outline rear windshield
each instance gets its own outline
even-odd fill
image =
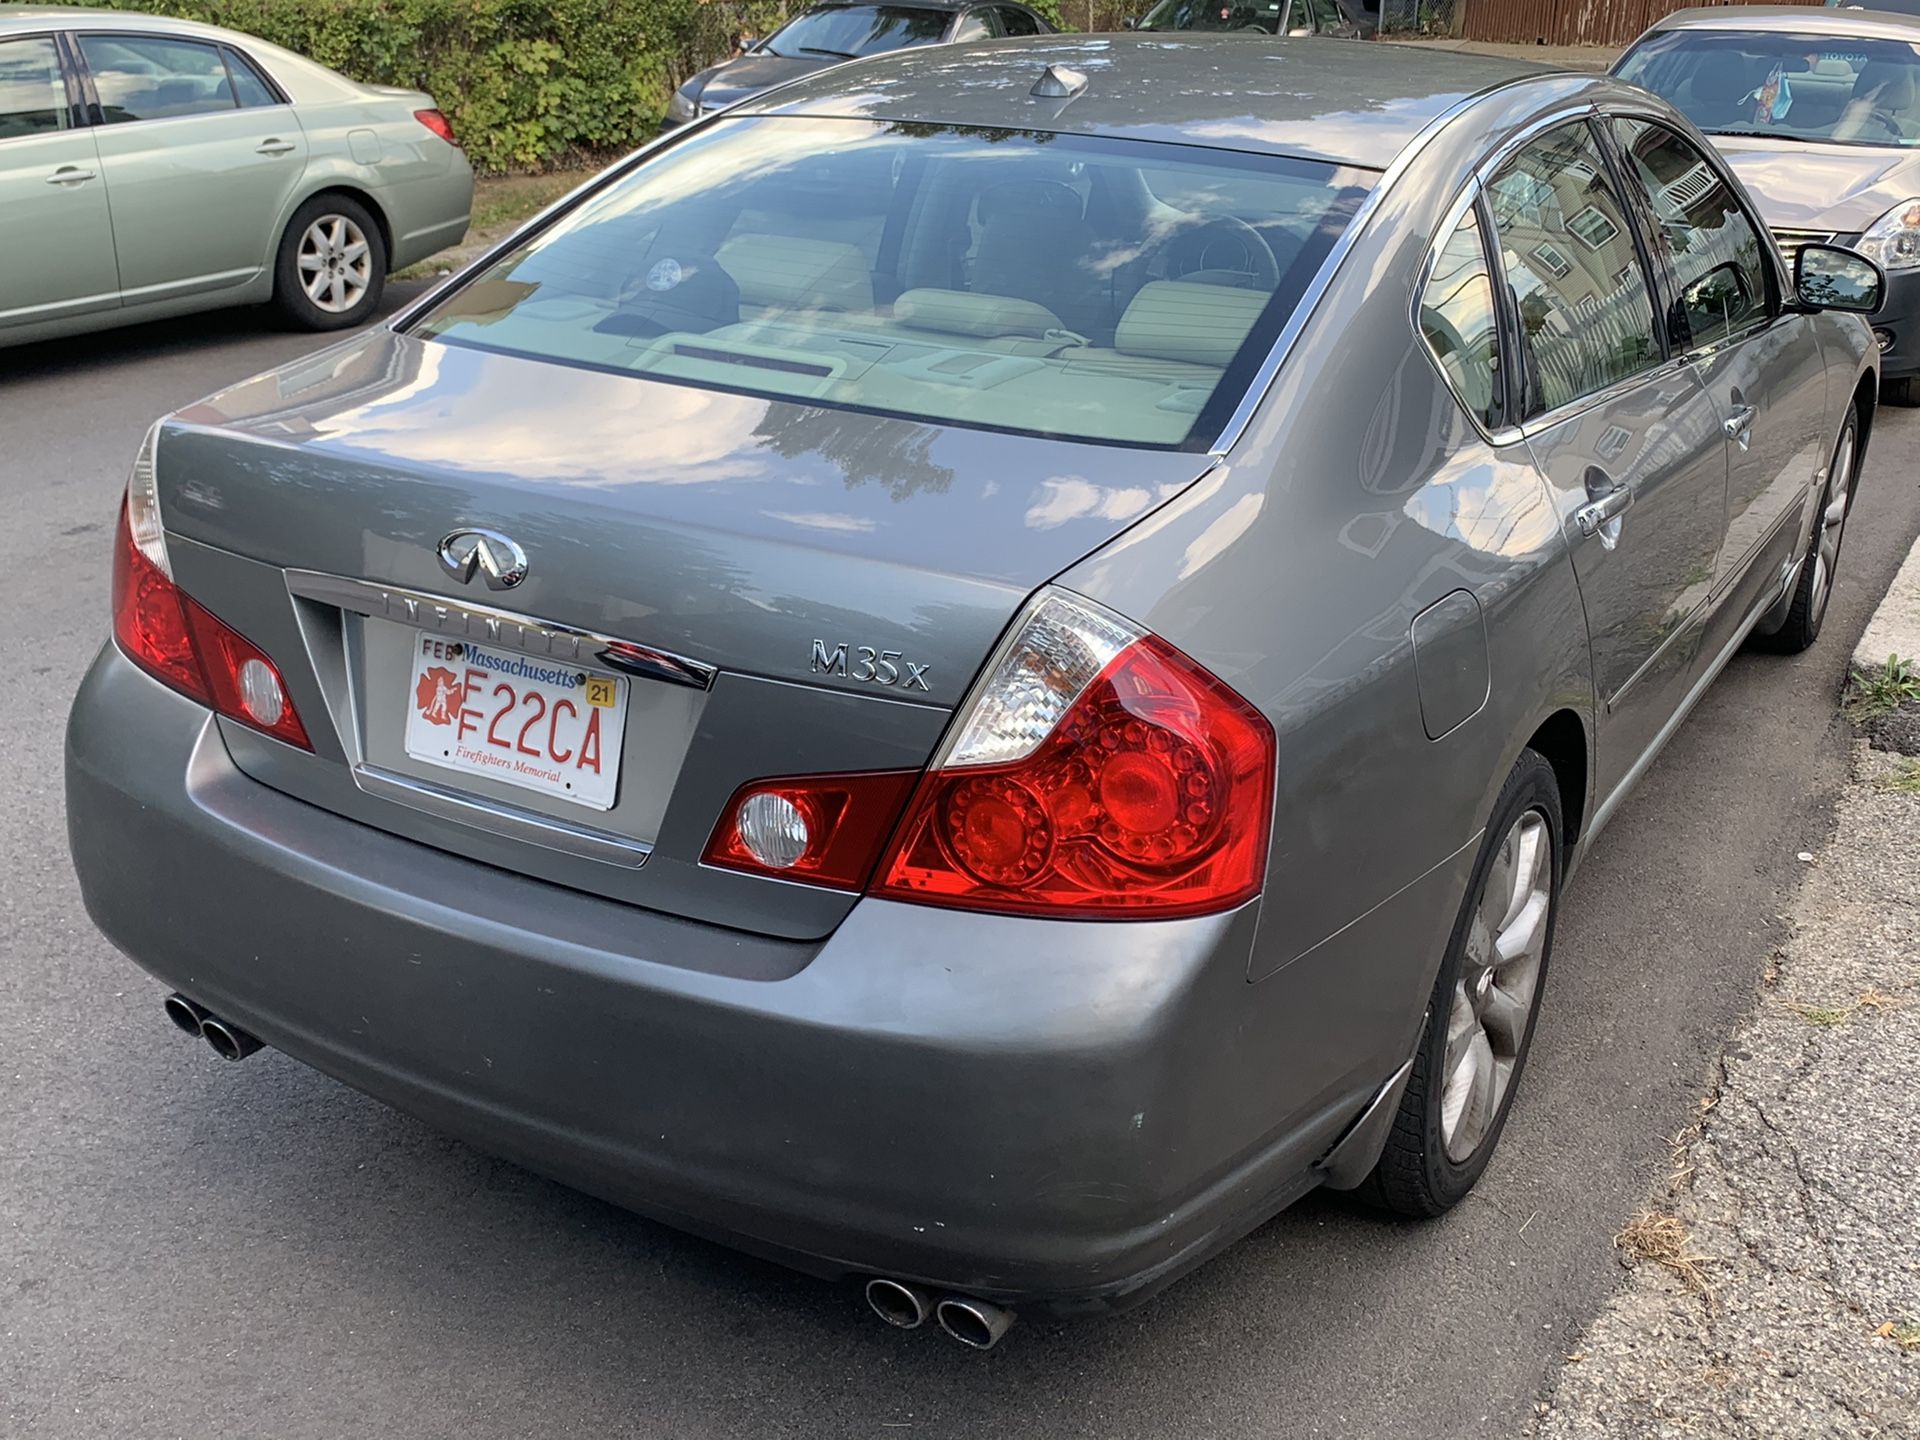
[[[782,57],[851,58],[939,42],[951,17],[951,11],[906,6],[854,5],[826,7],[808,12],[782,28],[760,47],[763,51]]]
[[[1179,146],[977,128],[788,117],[724,118],[674,144],[457,287],[414,328],[441,341],[679,383],[931,421],[1138,446],[1204,449],[1218,433],[1363,195],[1369,173],[1305,161]]]
[[[1763,136],[1782,140],[1876,146],[1920,147],[1920,45],[1903,41],[1854,37],[1681,30],[1656,34],[1630,52],[1617,67],[1618,76],[1669,99],[1703,130],[1715,134]]]

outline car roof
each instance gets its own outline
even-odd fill
[[[1894,11],[1853,8],[1830,8],[1819,6],[1765,6],[1733,5],[1677,11],[1656,23],[1651,31],[1688,30],[1709,30],[1881,38],[1920,42],[1920,16]]]
[[[74,30],[142,31],[237,38],[241,32],[203,22],[155,14],[91,7],[0,4],[0,30],[39,30],[51,28]]]
[[[731,113],[833,116],[1150,140],[1310,158],[1374,168],[1387,167],[1423,127],[1470,95],[1553,72],[1528,62],[1353,40],[1155,32],[1151,34],[1060,35],[911,49],[833,67],[736,106]],[[1065,101],[1029,93],[1050,65],[1078,71],[1087,77],[1086,89]]]

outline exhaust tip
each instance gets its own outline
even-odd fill
[[[201,1034],[214,1051],[228,1061],[241,1061],[262,1048],[264,1043],[250,1033],[210,1015],[201,1022]]]
[[[935,1314],[940,1327],[952,1338],[971,1348],[984,1351],[994,1348],[1012,1326],[1016,1317],[1013,1311],[985,1301],[948,1296],[938,1303]]]
[[[196,1038],[201,1038],[207,1013],[204,1009],[177,992],[166,997],[163,1007],[169,1020],[181,1031]]]
[[[925,1323],[932,1313],[931,1303],[925,1293],[915,1287],[891,1279],[877,1278],[868,1282],[865,1290],[867,1302],[876,1315],[889,1324],[902,1329],[914,1329]]]

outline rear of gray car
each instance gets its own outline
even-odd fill
[[[481,1145],[668,1221],[816,1271],[1079,1313],[1135,1302],[1315,1185],[1359,1186],[1408,1214],[1453,1204],[1486,1164],[1530,1037],[1560,883],[1586,839],[1748,630],[1787,625],[1838,434],[1863,438],[1873,373],[1858,319],[1791,312],[1774,277],[1764,345],[1724,335],[1712,364],[1683,366],[1678,325],[1654,317],[1622,207],[1579,222],[1615,287],[1606,353],[1547,345],[1529,410],[1480,258],[1447,249],[1469,216],[1525,210],[1480,211],[1478,166],[1550,120],[1561,138],[1512,162],[1603,184],[1593,106],[1641,102],[1612,83],[1455,58],[1427,69],[1367,46],[1158,39],[965,49],[843,70],[700,124],[624,168],[392,326],[236,387],[161,422],[135,466],[119,543],[115,631],[73,707],[67,772],[74,857],[96,923],[188,1004]],[[1766,388],[1765,442],[1726,512],[1741,386]],[[1403,1094],[1432,1105],[1432,1135],[1398,1139]]]

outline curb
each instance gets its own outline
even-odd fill
[[[1874,612],[1854,651],[1852,665],[1855,672],[1865,674],[1882,672],[1890,658],[1897,656],[1920,663],[1920,541],[1916,541]]]

